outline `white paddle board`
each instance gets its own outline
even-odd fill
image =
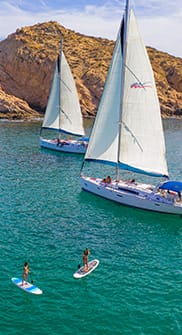
[[[11,280],[16,286],[25,291],[29,293],[36,294],[41,294],[44,292],[41,290],[33,284],[28,282],[25,282],[25,280],[22,286],[22,279],[14,277],[12,278],[11,279]]]
[[[99,260],[95,259],[89,262],[88,263],[88,271],[86,271],[84,270],[84,266],[83,266],[76,271],[73,275],[73,277],[78,279],[86,276],[92,272],[92,271],[96,269],[96,268],[99,264]]]

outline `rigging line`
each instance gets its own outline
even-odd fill
[[[65,82],[61,79],[61,81],[67,89],[71,92],[72,92],[72,91]]]
[[[126,124],[122,121],[121,123],[122,123],[125,129],[125,130],[129,132],[134,141],[134,143],[135,141],[142,152],[143,152],[142,146],[140,144],[136,137]]]
[[[72,123],[71,119],[69,118],[66,112],[65,113],[63,109],[61,109],[61,111],[65,116],[70,123]]]
[[[142,87],[143,89],[147,89],[146,88],[144,85],[143,83],[142,85],[142,82],[140,80],[130,68],[125,64],[124,65],[128,70],[135,78]]]

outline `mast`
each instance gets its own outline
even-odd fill
[[[59,132],[58,136],[60,139],[60,131],[61,123],[60,125],[61,121],[61,70],[62,54],[62,39],[60,42],[60,49],[58,58],[57,62],[58,62],[57,66],[58,64],[58,68],[59,84]]]
[[[119,133],[118,140],[118,149],[117,156],[116,175],[116,180],[119,181],[119,157],[120,147],[121,129],[123,105],[124,88],[125,74],[126,53],[127,46],[126,48],[128,26],[129,8],[129,0],[126,0],[125,13],[124,12],[123,22],[124,26],[123,33],[122,31],[122,23],[121,25],[120,32],[121,46],[121,47],[123,51],[123,57],[121,75],[122,81],[121,88],[121,92],[120,111],[120,116],[119,123],[118,128],[119,126],[118,133]],[[123,37],[121,34],[122,32],[123,34]]]

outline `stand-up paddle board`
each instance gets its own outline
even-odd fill
[[[73,277],[78,279],[86,276],[92,272],[92,271],[96,269],[96,268],[99,264],[99,260],[95,259],[89,262],[88,263],[88,271],[86,271],[84,270],[84,266],[83,266],[76,271],[73,275]]]
[[[31,283],[27,282],[24,281],[23,286],[22,283],[22,279],[14,277],[12,278],[11,279],[11,280],[16,286],[25,291],[29,293],[36,294],[41,294],[44,292],[41,290],[37,287]]]

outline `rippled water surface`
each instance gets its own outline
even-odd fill
[[[1,122],[0,127],[0,183],[1,191],[0,214],[0,335],[31,335],[64,335],[68,334],[83,335],[118,335],[182,335],[182,301],[181,297],[182,277],[182,217],[147,212],[122,206],[81,191],[79,181],[79,175],[83,156],[49,152],[39,148],[39,135],[40,123],[15,123]],[[165,135],[167,143],[167,156],[172,177],[182,181],[182,121],[165,121]],[[31,274],[34,283],[43,290],[43,295],[37,296],[23,292],[11,283],[11,276],[21,277],[23,263],[27,260],[30,262]],[[86,246],[91,249],[90,258],[98,258],[100,262],[99,266],[93,273],[81,280],[74,279],[73,274],[81,260],[81,253]]]

